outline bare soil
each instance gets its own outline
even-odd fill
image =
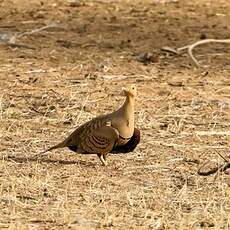
[[[216,152],[222,153],[226,160],[230,160],[230,44],[211,44],[195,48],[195,55],[204,68],[196,69],[186,54],[176,56],[161,50],[164,45],[175,48],[190,44],[202,38],[226,39],[230,37],[230,2],[226,0],[213,1],[209,0],[174,1],[168,0],[148,0],[144,1],[130,0],[61,1],[19,0],[0,0],[0,33],[2,40],[5,34],[10,38],[16,34],[27,32],[55,23],[54,27],[27,34],[16,39],[17,46],[4,43],[0,43],[0,151],[1,155],[0,168],[0,229],[195,229],[230,229],[230,183],[229,170],[205,177],[197,174],[198,169],[208,162],[208,168],[225,162]],[[127,154],[109,155],[107,167],[103,167],[96,156],[78,155],[66,149],[57,150],[49,153],[39,161],[32,159],[33,155],[62,140],[79,125],[97,115],[112,111],[122,103],[123,99],[119,94],[122,86],[128,83],[136,83],[138,88],[135,117],[137,126],[141,131],[141,142],[134,152]]]

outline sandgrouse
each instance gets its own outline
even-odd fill
[[[136,92],[136,86],[133,84],[131,84],[126,87],[121,89],[126,98],[125,101],[121,107],[115,111],[109,114],[99,116],[87,122],[80,126],[68,137],[65,140],[58,144],[35,156],[40,156],[46,152],[58,148],[67,147],[71,150],[80,154],[97,154],[103,165],[107,165],[106,158],[107,153],[125,153],[133,151],[140,141],[140,131],[136,128],[134,128],[134,107]]]

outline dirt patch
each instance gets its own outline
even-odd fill
[[[127,1],[32,1],[0,1],[0,35],[6,39],[13,36],[49,25],[54,25],[41,31],[19,37],[16,42],[20,47],[0,43],[0,126],[1,130],[0,195],[0,228],[23,229],[37,228],[45,229],[172,229],[229,228],[230,194],[229,170],[214,177],[202,177],[197,174],[198,169],[207,161],[224,162],[215,151],[218,151],[229,160],[230,96],[230,46],[226,44],[212,44],[195,49],[199,62],[208,68],[196,69],[186,54],[177,56],[161,51],[162,46],[180,47],[204,38],[229,39],[230,4],[228,0],[212,1]],[[142,137],[140,145],[133,153],[108,156],[108,167],[102,167],[96,156],[84,156],[71,153],[66,149],[58,150],[48,154],[41,162],[31,160],[31,156],[60,141],[78,125],[97,115],[111,111],[119,106],[123,99],[119,96],[121,87],[128,83],[136,83],[138,88],[138,97],[136,105],[136,125],[141,131]]]

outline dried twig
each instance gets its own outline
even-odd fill
[[[21,47],[26,48],[33,49],[35,48],[22,44],[20,44],[16,43],[17,39],[22,37],[26,35],[28,35],[39,32],[46,29],[53,27],[57,26],[56,25],[55,23],[51,23],[48,25],[44,26],[37,29],[34,29],[30,31],[25,32],[18,34],[13,35],[5,34],[0,34],[0,43],[2,43],[12,47]]]
[[[168,47],[162,47],[162,50],[165,51],[175,54],[180,54],[186,51],[193,62],[194,63],[196,67],[200,67],[200,65],[199,63],[193,54],[193,49],[198,46],[209,43],[230,43],[230,39],[203,39],[205,40],[201,40],[186,46],[175,49]]]
[[[200,167],[199,171],[198,169],[198,174],[202,176],[206,176],[214,174],[214,173],[223,172],[230,168],[230,162],[221,154],[217,151],[215,149],[215,151],[225,162],[225,163],[213,168],[214,169],[212,169],[208,171],[204,171],[200,170],[202,169],[204,165]]]
[[[226,163],[230,163],[224,156],[217,151],[215,149],[215,151]]]
[[[16,38],[19,38],[25,35],[29,35],[35,33],[37,33],[43,30],[57,26],[55,23],[51,23],[51,24],[35,29],[34,29],[30,31],[24,32],[17,35],[16,34]]]
[[[230,168],[230,163],[224,163],[226,164],[222,164],[208,171],[204,171],[200,170],[204,167],[203,166],[198,170],[198,174],[202,176],[206,176],[211,175],[217,172],[223,172]]]

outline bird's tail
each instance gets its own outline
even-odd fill
[[[67,146],[66,143],[68,141],[65,140],[61,142],[56,145],[53,146],[49,148],[42,152],[35,155],[34,158],[40,157],[42,155],[47,152],[58,148],[62,148]]]

